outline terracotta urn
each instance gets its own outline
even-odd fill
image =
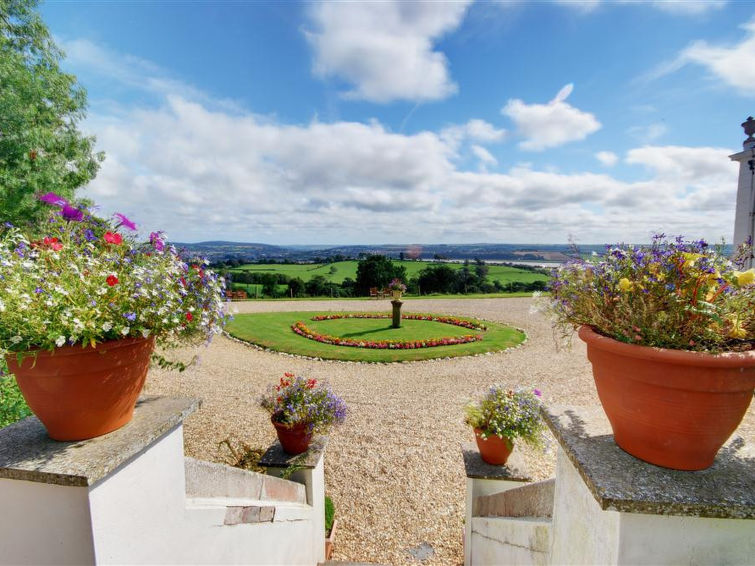
[[[584,325],[579,331],[580,338],[586,342],[598,394],[613,431],[616,444],[631,455],[658,466],[681,470],[702,470],[712,465],[718,451],[741,422],[750,404],[755,386],[755,351],[735,352],[714,355],[701,352],[673,350],[626,344],[598,334]]]
[[[514,447],[513,441],[506,437],[502,437],[497,435],[490,435],[486,438],[482,438],[482,430],[478,428],[474,428],[475,437],[481,458],[488,464],[497,465],[502,465],[506,463]]]
[[[127,424],[132,418],[135,405],[145,381],[155,340],[150,338],[127,338],[100,343],[95,347],[63,346],[52,351],[41,350],[25,353],[19,364],[17,354],[7,354],[6,359],[10,371],[15,377],[22,393],[31,410],[45,426],[50,437],[55,440],[65,441],[84,440],[111,432]]]
[[[294,455],[305,452],[308,448],[312,438],[312,433],[311,426],[307,423],[292,426],[277,422],[273,414],[271,421],[276,430],[277,435],[283,450],[289,454]]]

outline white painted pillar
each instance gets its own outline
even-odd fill
[[[742,125],[748,137],[743,144],[743,151],[730,156],[730,160],[739,162],[740,166],[736,204],[736,210],[733,242],[735,249],[745,241],[755,241],[755,136],[755,121],[751,116]],[[753,262],[753,253],[744,268],[749,268],[755,266]]]

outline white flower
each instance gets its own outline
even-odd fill
[[[150,332],[150,330],[148,329],[142,329],[142,331],[141,331],[144,338],[146,338],[149,336]]]
[[[66,340],[65,336],[62,336],[62,335],[58,337],[55,342],[56,346],[61,347],[65,344]]]
[[[130,328],[128,326],[121,328],[121,334],[125,336],[130,332]]]
[[[102,324],[102,327],[103,331],[107,332],[111,330],[112,328],[112,323],[110,322],[106,322]]]
[[[16,335],[10,339],[11,343],[16,344],[22,341],[22,337],[18,335]]]
[[[0,302],[0,312],[4,312],[6,309],[5,305],[1,300]]]

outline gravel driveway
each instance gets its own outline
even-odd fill
[[[463,422],[463,407],[470,398],[497,381],[511,386],[532,385],[542,390],[545,403],[594,405],[598,402],[583,344],[576,337],[571,350],[557,350],[549,323],[539,314],[530,314],[531,298],[435,300],[406,300],[405,312],[432,312],[470,316],[513,325],[527,331],[527,343],[509,351],[474,357],[392,364],[372,364],[310,360],[261,351],[222,337],[200,352],[201,364],[183,373],[150,372],[146,393],[202,397],[204,407],[185,422],[186,455],[221,462],[228,453],[217,445],[224,439],[242,441],[253,447],[267,448],[276,438],[267,414],[256,406],[258,396],[285,371],[319,379],[328,379],[351,409],[346,423],[331,433],[325,462],[326,490],[334,500],[339,527],[334,559],[389,564],[463,564],[462,544],[465,478],[459,443],[474,441],[473,433]],[[389,301],[358,301],[267,302],[257,301],[234,303],[239,312],[374,310],[390,310]],[[554,449],[542,454],[517,445],[540,480],[554,475]],[[755,409],[751,407],[737,434],[746,437],[751,448],[755,439]],[[420,562],[408,552],[425,542],[432,547],[432,556]]]

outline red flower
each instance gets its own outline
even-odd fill
[[[105,233],[104,238],[105,241],[110,244],[120,245],[123,241],[122,236],[118,233],[114,233],[109,231]]]
[[[316,383],[316,379],[308,379],[307,384],[307,388],[311,389],[315,387]]]
[[[186,314],[186,319],[189,323],[190,322],[193,320],[193,316],[192,313],[188,312]]]
[[[114,275],[109,275],[106,280],[107,284],[112,287],[116,285],[119,281],[117,277]]]
[[[55,251],[59,251],[63,248],[63,244],[59,242],[56,237],[49,238],[51,237],[45,237],[43,240],[43,245],[46,246]]]

